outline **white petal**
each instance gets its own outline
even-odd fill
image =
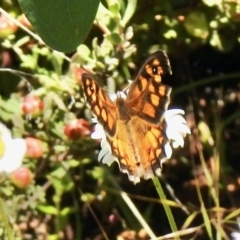
[[[113,162],[117,162],[118,163],[117,159],[112,155],[110,153],[109,156],[105,156],[104,160],[103,158],[103,163],[108,165],[108,166],[112,165]]]
[[[0,124],[0,140],[3,140],[5,143],[12,140],[11,136],[11,132],[10,131],[6,126],[1,123]]]
[[[26,141],[23,139],[13,139],[6,147],[5,152],[3,157],[0,161],[0,172],[11,173],[18,169],[22,164],[23,158],[26,152]]]
[[[167,135],[168,137],[169,135],[169,139],[173,140],[173,142],[176,142],[179,146],[183,147],[184,145],[184,140],[182,135],[178,132],[173,132],[175,133],[171,132],[170,135],[168,130]]]
[[[165,119],[167,124],[167,128],[166,133],[168,138],[173,141],[172,145],[175,149],[176,148],[179,146],[183,147],[184,143],[184,139],[183,138],[186,134],[190,134],[190,130],[186,124],[186,120],[180,115],[184,114],[184,111],[180,109],[172,109],[174,110],[170,110],[166,111],[165,115]]]
[[[231,233],[231,235],[234,239],[235,240],[240,240],[240,233],[236,232],[232,232],[234,233]]]
[[[187,125],[180,124],[177,124],[173,125],[169,126],[171,125],[169,125],[166,131],[167,131],[167,136],[168,134],[169,138],[174,138],[171,136],[174,136],[174,134],[179,134],[177,133],[181,134],[182,137],[184,137],[187,135],[185,134],[190,134],[190,131],[188,127],[187,126]]]
[[[98,157],[98,161],[100,161],[104,163],[106,163],[106,162],[109,157],[110,156],[111,156],[110,152],[106,149],[102,149],[99,153]]]
[[[132,175],[128,175],[129,181],[135,182],[133,183],[135,184],[140,182],[140,178],[138,177],[136,177]],[[128,173],[128,172],[127,171],[127,173]]]
[[[167,158],[170,159],[172,155],[172,149],[169,143],[167,143],[167,145],[166,143],[164,147],[165,153]]]
[[[173,148],[177,148],[182,145],[178,144],[180,143],[174,141],[173,143],[172,141],[172,144]]]
[[[91,134],[91,138],[94,139],[100,139],[104,137],[103,132],[101,131],[95,131]]]
[[[172,116],[180,114],[180,115],[184,115],[186,113],[181,109],[169,109],[171,110],[167,110],[164,115],[166,119],[172,117]]]
[[[117,94],[113,93],[109,95],[109,96],[112,101],[115,101],[117,98]]]
[[[121,98],[126,99],[126,94],[122,91],[118,91],[118,93],[117,93]]]
[[[114,101],[119,97],[124,98],[122,99],[126,99],[126,94],[122,91],[118,91],[117,94],[113,93],[109,95],[110,99],[113,101]]]
[[[177,127],[178,131],[184,134],[184,136],[187,134],[191,134],[191,132],[189,128],[186,124],[179,124]]]
[[[91,134],[91,138],[94,139],[98,139],[105,138],[105,133],[103,128],[102,125],[98,124],[96,124],[95,127],[95,131]]]
[[[97,123],[98,125],[98,121],[96,117],[94,117],[91,119],[92,123]]]
[[[102,160],[106,154],[108,154],[109,151],[105,148],[103,149],[101,149],[98,155],[98,161],[102,161]]]
[[[98,159],[100,161],[104,164],[107,164],[109,166],[115,161],[117,160],[113,157],[115,156],[112,156],[111,152],[110,152],[105,148],[103,149],[99,152]]]
[[[155,170],[155,174],[160,177],[161,177],[162,173],[162,172],[160,168],[159,168]],[[163,160],[163,162],[164,162],[164,161]]]
[[[104,138],[102,139],[100,144],[102,149],[105,148],[106,148],[106,149],[111,151],[111,149],[110,145],[107,140],[108,139]]]
[[[98,161],[102,161],[101,162],[108,165],[109,167],[115,160],[116,162],[116,159],[112,154],[111,148],[109,144],[105,138],[103,140],[102,138],[101,144],[101,148],[102,148],[100,152],[99,153],[98,157]]]
[[[166,118],[166,121],[169,122],[170,125],[172,122],[178,123],[181,123],[186,124],[186,120],[180,115],[176,115]]]

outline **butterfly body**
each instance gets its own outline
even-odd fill
[[[122,121],[126,122],[130,120],[132,115],[133,115],[132,109],[127,106],[125,99],[121,97],[122,96],[117,94],[118,96],[115,102],[116,103],[117,113],[117,118]]]
[[[166,73],[171,73],[170,65],[166,54],[162,51],[158,51],[150,56],[145,62],[139,72],[136,78],[130,86],[127,95],[121,92],[117,94],[117,98],[113,101],[99,85],[92,75],[84,74],[82,76],[83,89],[92,111],[96,116],[98,120],[102,125],[106,133],[107,140],[110,145],[113,155],[118,159],[117,161],[122,172],[128,173],[130,179],[136,183],[142,177],[146,179],[150,178],[155,174],[159,175],[162,161],[166,158],[165,145],[168,141],[165,132],[166,128],[164,118],[164,114],[168,106],[171,92],[171,87],[161,83],[161,76]]]

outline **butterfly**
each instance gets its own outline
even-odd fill
[[[170,99],[171,87],[166,85],[162,84],[162,76],[165,74],[171,74],[171,68],[168,57],[164,51],[157,51],[149,56],[145,61],[135,79],[130,86],[125,98],[118,91],[116,100],[114,102],[98,83],[94,76],[86,73],[82,73],[82,88],[92,112],[96,117],[99,123],[103,126],[107,140],[110,145],[113,155],[117,160],[121,171],[128,174],[130,180],[135,183],[140,181],[140,178],[148,179],[161,174],[161,164],[167,157],[164,147],[169,140],[166,135],[166,123],[164,119],[164,114],[168,107]]]

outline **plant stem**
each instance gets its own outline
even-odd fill
[[[169,205],[163,203],[163,206],[167,216],[172,232],[174,232],[178,231],[174,218],[172,214],[172,212],[169,206]],[[160,199],[162,200],[166,200],[166,197],[161,185],[158,178],[156,177],[155,177],[152,179],[158,194]],[[178,236],[175,236],[175,239],[181,240],[180,239]]]

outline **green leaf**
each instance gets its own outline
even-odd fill
[[[210,42],[210,45],[220,51],[223,51],[228,52],[232,50],[235,45],[235,34],[231,29],[225,28],[223,28],[219,31],[216,30],[212,32],[211,38],[209,44]]]
[[[111,33],[107,35],[106,34],[106,39],[112,43],[113,44],[121,44],[119,43],[123,42],[123,40],[119,34],[115,33]]]
[[[184,22],[184,26],[190,35],[203,39],[205,39],[208,37],[209,33],[208,22],[204,12],[197,11],[193,11],[195,12],[190,12],[186,17],[185,21]]]
[[[21,8],[37,32],[46,44],[52,48],[64,52],[70,52],[74,51],[77,47],[86,37],[91,27],[95,17],[99,4],[99,0],[87,0],[89,1],[81,0],[76,1],[74,0],[63,0],[57,1],[51,0],[47,1],[43,0],[18,0]]]
[[[112,1],[109,1],[109,5],[108,3],[109,9],[114,16],[117,17],[119,16],[120,9],[120,5],[118,1],[114,0],[110,0]]]
[[[38,209],[44,213],[48,214],[55,215],[59,212],[58,211],[55,207],[48,205],[40,205],[39,204]]]
[[[201,143],[202,141],[205,145],[206,143],[208,144],[212,142],[213,142],[213,140],[209,127],[204,121],[200,121],[197,127],[198,127],[198,128],[200,135]]]
[[[220,5],[220,2],[217,0],[202,0],[203,3],[210,7],[213,7],[215,5]]]
[[[61,166],[57,168],[55,168],[57,169],[52,172],[51,173],[51,177],[53,177],[59,179],[63,179],[66,175],[66,170]]]
[[[7,238],[7,239],[11,240],[15,239],[14,235],[14,231],[10,223],[9,219],[9,215],[7,211],[7,207],[5,202],[0,198],[0,220],[2,225],[5,230],[5,231]]]
[[[126,8],[124,16],[122,20],[122,22],[124,25],[125,26],[129,21],[133,15],[135,13],[137,4],[137,0],[129,0],[127,4],[127,8]]]
[[[82,64],[86,61],[86,62],[91,61],[93,60],[89,57],[91,53],[90,49],[86,46],[87,45],[82,44],[77,48],[77,52],[72,59],[75,63]]]
[[[79,160],[71,159],[72,160],[68,160],[69,166],[74,168],[79,166],[80,165],[80,161]]]
[[[76,212],[76,208],[72,207],[66,207],[62,209],[60,214],[62,215],[60,216],[66,216],[72,213]]]
[[[18,99],[14,98],[9,98],[3,105],[2,103],[2,108],[6,110],[7,112],[12,113],[20,112],[20,101]]]
[[[52,235],[48,236],[48,239],[51,240],[58,240],[59,238],[59,234],[50,234]]]
[[[105,174],[105,172],[103,168],[99,167],[95,167],[90,171],[88,171],[89,175],[90,175],[95,179],[104,178]]]
[[[7,122],[8,121],[11,119],[12,113],[9,113],[4,110],[3,111],[0,107],[0,115],[2,120]]]
[[[189,224],[193,224],[192,223],[198,214],[198,212],[194,212],[188,216],[184,223],[182,227],[182,229],[186,229],[191,225]]]
[[[90,193],[85,193],[81,195],[80,199],[84,202],[87,203],[85,202],[90,203],[96,199],[95,195],[94,195]]]
[[[211,222],[209,216],[207,212],[207,210],[204,204],[203,203],[202,201],[201,206],[201,211],[204,222],[204,226],[205,226],[207,232],[210,239],[213,239],[213,235],[211,227]]]
[[[239,216],[240,212],[240,209],[237,209],[235,210],[229,214],[224,218],[224,221],[232,219]]]

